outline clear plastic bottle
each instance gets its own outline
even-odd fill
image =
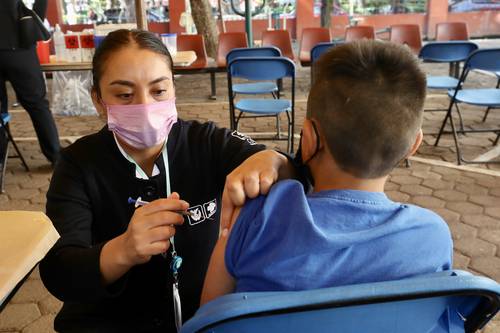
[[[56,24],[55,29],[53,36],[55,50],[56,58],[58,62],[63,61],[67,61],[66,52],[66,48],[65,44],[64,35],[59,25],[60,24]]]

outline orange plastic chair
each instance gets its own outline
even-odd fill
[[[330,30],[327,28],[303,28],[302,35],[300,44],[300,48],[299,59],[302,66],[309,66],[311,62],[311,49],[319,43],[331,41]]]
[[[390,41],[395,43],[407,45],[415,54],[419,54],[422,44],[420,29],[419,25],[413,24],[402,24],[400,25],[395,25],[391,26],[390,35]]]
[[[189,66],[182,68],[187,69],[192,69],[205,68],[208,62],[206,49],[205,47],[203,35],[177,35],[177,51],[193,51],[196,53],[197,59]]]
[[[294,55],[292,49],[291,39],[290,34],[288,30],[267,30],[262,33],[262,46],[274,46],[280,49],[283,56],[288,58],[294,61]]]
[[[366,39],[374,39],[375,37],[375,31],[373,26],[365,26],[359,25],[361,26],[350,26],[346,28],[345,35],[345,41],[348,42],[365,38]]]
[[[466,22],[445,22],[443,23],[438,23],[436,26],[436,41],[441,41],[462,40],[468,40],[469,38],[468,30]]]
[[[218,67],[226,67],[226,56],[232,49],[237,48],[244,48],[248,47],[247,37],[245,32],[229,32],[225,33],[219,33],[219,40],[217,52],[216,62]]]

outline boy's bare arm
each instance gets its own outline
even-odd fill
[[[225,252],[230,230],[223,229],[220,237],[217,242],[211,257],[204,283],[200,304],[202,305],[216,298],[234,291],[236,283],[233,277],[229,273],[226,268],[225,261]],[[236,208],[231,219],[231,226],[233,226],[239,216],[240,208]]]

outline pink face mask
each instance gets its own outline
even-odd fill
[[[174,98],[163,101],[146,104],[122,105],[105,105],[107,109],[108,129],[112,131],[128,144],[133,147],[140,149],[148,148],[165,141],[169,134],[172,127],[177,121],[177,112]]]

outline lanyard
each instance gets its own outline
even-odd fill
[[[182,313],[180,297],[179,292],[179,270],[182,264],[182,257],[178,256],[175,248],[174,237],[170,237],[170,242],[172,249],[171,254],[172,258],[170,267],[172,274],[174,283],[172,287],[174,308],[175,322],[178,333],[181,329],[182,323]],[[162,156],[164,164],[165,171],[165,175],[166,187],[167,196],[170,196],[171,192],[169,172],[169,166],[167,148],[167,142],[166,140],[162,150]],[[140,174],[143,179],[150,179],[147,175],[142,169],[120,146],[117,141],[115,137],[119,148],[128,161],[134,164],[136,168],[136,172]]]

